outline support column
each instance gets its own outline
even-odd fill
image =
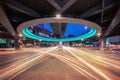
[[[19,41],[19,37],[17,33],[15,36],[15,43],[14,44],[15,50],[19,50],[20,48]]]
[[[101,48],[99,49],[104,50],[106,49],[106,42],[107,38],[103,38],[101,41]]]
[[[62,42],[59,42],[59,46],[57,47],[62,48],[63,44]]]
[[[62,23],[58,23],[59,35],[61,39],[62,37]],[[62,48],[63,44],[62,42],[59,42],[59,46],[57,47]]]
[[[58,23],[59,35],[60,38],[62,38],[62,23]]]
[[[12,47],[11,46],[11,43],[10,45],[11,41],[10,39],[6,39],[7,47],[8,48]]]
[[[36,41],[34,39],[33,44],[35,48],[37,45]]]

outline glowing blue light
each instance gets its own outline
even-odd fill
[[[79,40],[91,37],[95,35],[96,33],[96,29],[92,28],[91,29],[90,31],[83,35],[77,37],[71,38],[60,39],[54,38],[47,38],[39,36],[34,34],[28,30],[28,27],[27,27],[22,30],[22,31],[24,35],[30,38],[37,40],[49,41],[56,42],[60,42],[73,41]]]

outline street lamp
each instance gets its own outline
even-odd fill
[[[22,37],[24,35],[20,34],[19,33],[19,37]]]
[[[97,36],[100,37],[101,35],[101,33],[98,33]]]
[[[86,29],[89,27],[85,26],[85,30]]]
[[[56,17],[59,18],[61,17],[61,14],[56,14]]]

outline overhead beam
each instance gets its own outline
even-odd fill
[[[54,33],[54,34],[58,35],[59,34],[59,30],[57,26],[59,25],[56,23],[50,23],[53,29]]]
[[[92,16],[101,12],[102,10],[102,4],[100,4],[88,10],[82,14],[81,13],[80,18],[86,18]],[[106,10],[110,8],[115,4],[109,1],[106,1],[105,5],[104,6],[104,10]]]
[[[11,24],[9,20],[1,6],[0,7],[0,23],[13,35],[14,37],[16,33]]]
[[[102,25],[104,14],[104,6],[105,0],[103,0],[102,5],[101,17],[101,25]]]
[[[62,9],[62,13],[67,9],[78,0],[69,0],[64,6]]]
[[[56,8],[60,13],[62,12],[62,8],[53,0],[47,0],[50,4]]]
[[[53,0],[47,0],[50,4],[56,8],[60,13],[62,13],[67,9],[74,3],[78,0],[69,0],[63,7],[59,7],[61,6],[55,2],[57,1]]]
[[[23,13],[32,17],[40,17],[41,16],[38,12],[34,11],[27,7],[21,4],[15,0],[6,0],[6,5],[22,13]]]
[[[120,23],[120,9],[119,9],[112,21],[105,33],[105,36],[108,36],[111,31]]]

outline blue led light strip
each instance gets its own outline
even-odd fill
[[[70,38],[61,39],[53,38],[47,38],[39,36],[34,34],[28,30],[28,27],[27,27],[23,29],[22,32],[24,35],[30,38],[37,40],[49,41],[56,42],[61,42],[74,41],[88,38],[94,36],[96,33],[96,29],[94,28],[93,27],[90,31],[83,35],[78,37]]]

